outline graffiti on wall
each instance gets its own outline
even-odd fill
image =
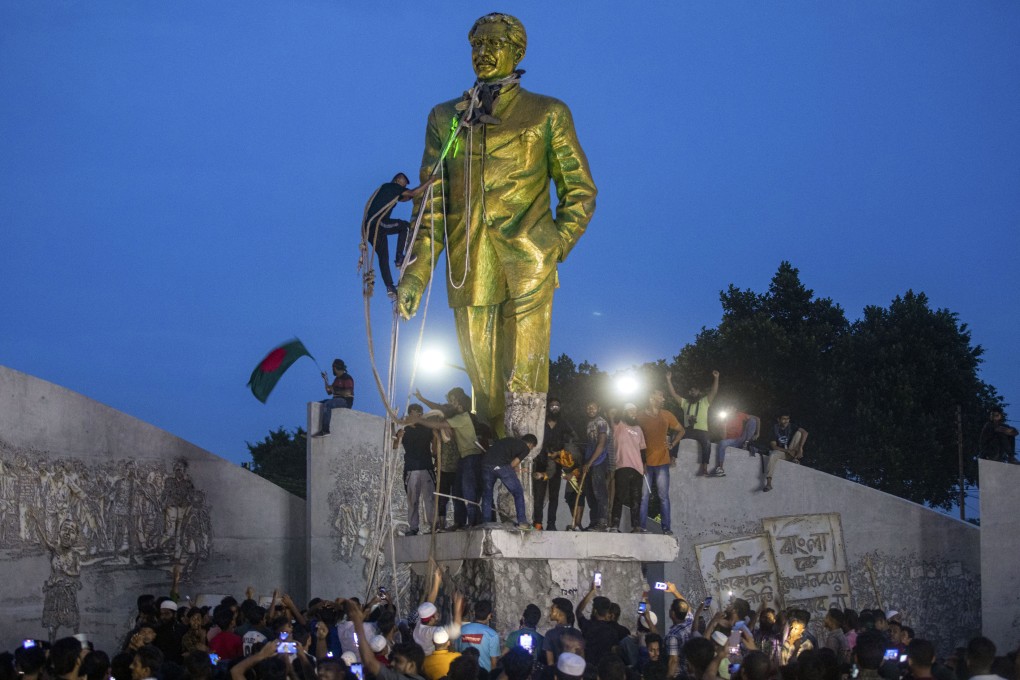
[[[771,542],[773,555],[780,574],[780,588],[786,606],[805,609],[815,617],[833,607],[843,609],[851,607],[850,594],[851,590],[846,558],[840,516],[837,512],[784,517],[766,518],[762,520],[763,527]]]
[[[210,555],[212,540],[209,508],[203,493],[195,488],[185,459],[178,459],[169,466],[161,461],[114,460],[91,464],[77,458],[47,458],[43,452],[18,449],[0,441],[0,546],[13,559],[45,553],[50,557],[50,572],[43,585],[42,625],[54,636],[60,627],[76,631],[80,621],[77,593],[81,588],[82,568],[110,571],[141,565],[169,569],[179,565],[185,577]]]
[[[745,599],[755,610],[760,606],[776,606],[780,591],[777,571],[770,541],[765,534],[694,546],[696,554],[709,593],[719,602],[725,602],[734,597]]]
[[[765,606],[797,607],[808,610],[814,617],[832,607],[845,608],[852,606],[850,581],[839,513],[828,513],[762,519],[763,533],[696,545],[695,549],[700,569],[708,590],[723,602],[736,597],[747,600],[752,607]]]

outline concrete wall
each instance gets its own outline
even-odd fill
[[[773,492],[761,493],[761,461],[738,449],[731,449],[726,462],[726,478],[696,477],[695,442],[685,441],[671,476],[672,525],[679,544],[679,556],[662,570],[692,600],[710,594],[724,601],[730,593],[750,599],[754,606],[798,605],[813,611],[813,627],[818,627],[828,606],[897,609],[920,636],[936,641],[944,651],[981,631],[979,528],[890,495],[805,467],[783,462],[776,469]],[[366,552],[373,544],[369,534],[381,501],[380,473],[383,444],[383,419],[354,411],[335,410],[330,437],[309,440],[309,522],[311,578],[309,589],[315,595],[365,594]],[[393,489],[394,523],[402,531],[407,508],[399,473]],[[458,534],[441,536],[443,542],[465,543],[465,558],[479,538]],[[406,569],[400,567],[397,580],[405,598],[414,587]],[[401,539],[407,551],[426,546],[430,538]],[[576,541],[590,535],[548,534],[542,540]],[[310,430],[317,430],[318,404],[310,405]],[[654,581],[659,570],[652,564],[646,577]],[[664,603],[654,598],[656,611],[662,615]],[[391,583],[387,566],[381,583]],[[532,544],[534,537],[514,538]],[[418,561],[407,552],[402,558]]]
[[[1016,565],[1020,551],[1020,466],[983,460],[979,464],[981,533],[980,555],[982,578],[981,602],[984,634],[995,642],[1000,655],[1020,647],[1020,568]]]
[[[374,532],[384,493],[381,479],[385,438],[383,418],[350,409],[333,409],[330,436],[308,439],[308,558],[309,570],[308,590],[313,597],[366,596],[372,550],[376,544]],[[401,533],[406,527],[406,500],[402,480],[402,464],[398,466],[391,495],[394,505],[395,526]],[[381,571],[376,583],[392,589],[392,571],[379,551],[378,567]],[[318,432],[320,404],[310,403],[308,432]],[[398,569],[399,588],[406,598],[410,586],[408,569]]]
[[[44,617],[60,637],[77,632],[86,633],[104,649],[113,650],[132,622],[136,596],[141,593],[166,594],[174,563],[184,568],[181,592],[196,600],[200,594],[242,594],[248,584],[267,596],[279,585],[300,601],[305,600],[305,502],[251,473],[155,427],[61,387],[0,366],[0,561],[3,565],[0,593],[6,615],[0,621],[0,648],[12,648],[23,637],[47,638]]]
[[[812,611],[812,624],[819,622],[829,605],[899,610],[918,636],[936,641],[941,650],[962,642],[981,631],[981,565],[978,528],[916,504],[791,462],[778,463],[771,492],[761,493],[761,460],[740,449],[730,449],[726,459],[726,478],[696,477],[696,443],[683,441],[677,466],[671,470],[672,525],[681,545],[678,561],[666,567],[665,575],[691,597],[702,597],[722,584],[725,592],[769,602],[796,601]]]

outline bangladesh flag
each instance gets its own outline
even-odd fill
[[[284,372],[298,359],[302,356],[312,356],[300,340],[295,338],[271,350],[259,363],[253,371],[247,385],[258,400],[265,403],[269,395]]]

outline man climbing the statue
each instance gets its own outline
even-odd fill
[[[527,50],[526,34],[520,20],[505,14],[488,14],[475,22],[468,34],[477,83],[465,96],[436,106],[429,115],[421,174],[422,182],[437,175],[440,179],[415,207],[422,212],[422,223],[411,253],[416,259],[407,266],[398,287],[398,309],[405,319],[415,314],[432,271],[432,259],[446,247],[449,303],[454,312],[460,347],[473,388],[477,414],[504,435],[543,434],[553,292],[557,285],[557,263],[562,262],[584,232],[592,216],[597,192],[567,106],[558,100],[529,92],[520,87],[521,71],[515,69]],[[550,203],[549,180],[555,183],[558,200],[554,216]]]

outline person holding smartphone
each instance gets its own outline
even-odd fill
[[[667,582],[667,591],[675,597],[669,608],[669,615],[672,625],[664,638],[668,667],[667,677],[674,678],[679,676],[684,666],[685,660],[682,655],[684,646],[692,637],[695,618],[689,603],[672,582]]]
[[[414,642],[402,643],[395,645],[392,652],[392,668],[384,667],[376,658],[371,649],[369,639],[364,626],[364,614],[357,602],[347,599],[346,604],[348,618],[353,622],[358,641],[363,667],[368,674],[380,680],[424,680],[420,672],[424,665],[425,655],[421,646]]]
[[[594,575],[590,589],[577,606],[575,612],[578,625],[584,637],[585,643],[585,659],[591,664],[596,666],[605,655],[611,652],[613,647],[618,645],[625,635],[621,635],[621,628],[611,617],[610,611],[611,603],[609,599],[600,594],[602,582],[601,573],[597,571]],[[592,606],[592,615],[590,619],[585,617],[584,612],[590,602]]]
[[[541,618],[541,611],[536,604],[527,604],[520,620],[520,628],[510,633],[505,640],[503,647],[503,654],[516,647],[521,647],[530,653],[535,661],[539,660],[545,637],[538,632],[537,626]]]

